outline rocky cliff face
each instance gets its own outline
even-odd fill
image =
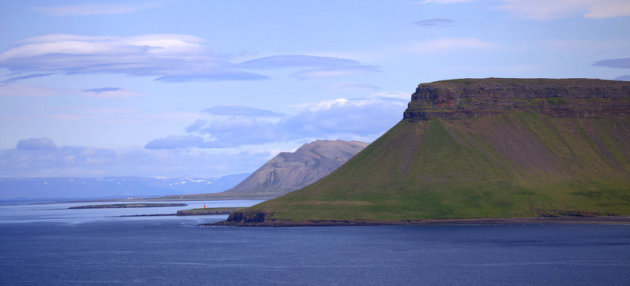
[[[534,112],[554,117],[586,118],[630,116],[630,82],[587,79],[509,79],[491,78],[481,80],[467,79],[433,82],[435,83],[420,84],[413,95],[407,109],[404,113],[404,118],[411,121],[420,120],[428,120],[434,118],[447,118],[452,119],[477,117],[495,115],[513,111]]]
[[[368,144],[362,142],[337,140],[333,141],[321,140],[303,145],[294,152],[284,152],[279,154],[256,171],[246,179],[235,187],[225,192],[226,195],[231,194],[236,194],[245,195],[250,194],[272,196],[277,196],[306,186],[316,181],[332,172],[364,148]]]

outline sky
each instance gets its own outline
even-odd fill
[[[592,78],[630,80],[630,3],[626,0],[529,0],[323,1],[230,1],[159,0],[153,1],[0,1],[0,177],[93,177],[118,176],[212,177],[251,172],[278,153],[297,149],[301,144],[324,138],[372,142],[400,120],[412,93],[419,83],[458,78],[512,77],[527,78]]]

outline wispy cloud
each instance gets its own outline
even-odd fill
[[[630,7],[627,0],[556,0],[552,1],[542,0],[502,0],[503,3],[496,7],[496,9],[510,12],[519,17],[538,20],[545,20],[580,15],[587,18],[600,19],[617,17],[630,16]]]
[[[124,98],[128,97],[143,96],[147,94],[128,90],[122,88],[114,87],[103,87],[105,88],[100,88],[86,89],[82,90],[82,94],[91,97],[115,98]]]
[[[106,87],[104,88],[100,88],[86,89],[82,91],[86,92],[100,94],[110,92],[119,91],[120,89],[121,88]]]
[[[365,65],[355,60],[342,58],[306,55],[278,55],[254,59],[240,63],[238,66],[249,69],[275,69],[292,68],[303,69],[291,74],[292,77],[303,79],[309,79],[338,77],[375,72],[379,71],[378,67],[369,65]]]
[[[49,96],[78,95],[81,95],[89,97],[114,98],[123,98],[147,95],[144,93],[117,87],[109,87],[78,90],[54,87],[34,86],[12,83],[10,84],[0,85],[0,96],[26,97]]]
[[[406,51],[417,53],[437,53],[457,51],[460,52],[463,50],[478,49],[484,49],[489,48],[493,46],[493,44],[484,41],[476,38],[443,38],[439,39],[415,42]]]
[[[241,71],[220,71],[218,72],[211,72],[203,74],[181,75],[176,75],[162,76],[156,79],[156,81],[165,82],[183,82],[206,81],[249,81],[266,80],[270,77],[263,75],[249,72]]]
[[[362,65],[360,66],[345,67],[327,68],[323,68],[309,69],[293,73],[291,76],[292,77],[300,79],[313,79],[326,78],[343,77],[348,76],[365,74],[370,73],[378,72],[381,70],[375,66]]]
[[[275,123],[254,118],[242,117],[231,117],[229,118],[211,121],[199,120],[186,128],[190,135],[182,135],[170,136],[153,140],[146,144],[144,148],[151,149],[172,149],[189,148],[193,147],[198,148],[222,148],[235,147],[250,144],[257,145],[277,141],[282,141],[283,137],[280,133]],[[209,140],[203,139],[210,136]]]
[[[4,67],[12,71],[23,72],[52,73],[116,73],[137,76],[157,76],[160,81],[216,80],[255,80],[267,77],[239,70],[227,58],[213,54],[204,45],[204,39],[188,35],[166,34],[143,35],[131,37],[109,37],[54,34],[31,38],[19,42],[17,46],[0,54],[0,67]]]
[[[32,73],[34,74],[21,75],[17,76],[13,76],[5,80],[0,81],[0,85],[8,84],[22,80],[33,78],[43,77],[48,76],[54,74],[52,73]]]
[[[450,26],[455,23],[455,21],[451,19],[441,18],[431,18],[429,19],[425,19],[414,22],[414,24],[424,27],[437,27]]]
[[[311,68],[320,68],[343,67],[356,66],[361,65],[359,62],[354,60],[341,58],[316,56],[304,55],[275,55],[277,56],[272,56],[254,59],[242,62],[240,66],[251,69],[269,69],[288,68],[295,67],[302,68],[306,67]]]
[[[598,66],[616,68],[623,68],[625,69],[630,68],[630,58],[617,58],[615,59],[607,59],[598,61],[593,64],[594,66]]]
[[[162,3],[156,2],[146,2],[144,3],[119,3],[97,4],[84,4],[76,5],[54,6],[46,6],[30,7],[31,10],[45,15],[54,16],[78,16],[101,15],[108,15],[132,13],[137,11],[162,7]]]
[[[61,34],[54,34],[31,38],[18,42],[16,46],[0,54],[0,66],[13,72],[34,73],[29,76],[10,78],[9,83],[30,77],[48,75],[52,73],[80,74],[91,73],[113,73],[137,76],[149,76],[163,82],[211,81],[248,81],[270,79],[259,71],[289,68],[299,70],[291,75],[300,78],[315,78],[351,75],[378,71],[377,67],[362,64],[356,60],[341,58],[305,55],[278,55],[253,59],[243,62],[235,62],[229,57],[211,52],[203,39],[191,35],[165,34],[142,35],[130,37],[85,36]]]
[[[256,117],[267,117],[276,118],[285,116],[285,114],[275,112],[267,110],[252,107],[236,105],[226,105],[222,106],[214,106],[204,110],[204,112],[215,115],[226,116],[233,116]]]
[[[630,48],[630,39],[606,40],[596,40],[578,39],[574,38],[570,39],[563,39],[553,39],[545,41],[548,47],[554,48],[560,50],[604,50],[617,49]]]
[[[365,91],[367,92],[380,90],[381,88],[375,85],[352,82],[350,83],[340,83],[332,84],[324,86],[326,89],[337,92],[348,92]]]
[[[67,91],[62,89],[38,86],[32,86],[12,83],[10,84],[0,85],[0,96],[57,96],[67,94]]]

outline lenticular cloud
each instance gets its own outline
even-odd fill
[[[139,76],[156,76],[167,79],[171,77],[182,79],[211,79],[230,80],[257,79],[261,78],[246,72],[236,71],[231,63],[226,59],[211,53],[203,44],[204,40],[195,36],[172,34],[164,34],[144,35],[132,37],[110,37],[55,34],[31,38],[20,42],[15,47],[0,54],[0,66],[13,71],[25,72],[58,72],[71,74],[76,73],[118,73]]]

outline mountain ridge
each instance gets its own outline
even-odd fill
[[[303,145],[294,152],[281,152],[247,177],[240,183],[226,191],[220,193],[178,196],[184,198],[201,198],[214,199],[237,198],[266,199],[276,197],[306,186],[329,174],[343,164],[366,146],[367,143],[356,141],[328,140],[318,140]]]

